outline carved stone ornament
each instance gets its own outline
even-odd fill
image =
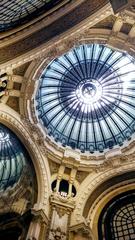
[[[73,210],[75,206],[75,200],[73,199],[74,198],[67,195],[66,197],[61,196],[59,192],[54,192],[50,197],[50,201],[53,206],[57,206],[55,205],[59,206],[60,205],[64,207],[68,208],[68,212]],[[61,212],[60,215],[63,214],[63,211],[59,211]],[[66,211],[67,213],[67,208]]]
[[[123,22],[131,23],[134,24],[135,22],[135,17],[132,13],[125,10],[125,11],[122,12],[118,15],[122,18]]]
[[[0,98],[5,95],[9,93],[7,91],[8,77],[6,73],[5,74],[1,74],[0,77]]]
[[[78,224],[74,226],[70,227],[69,231],[72,232],[76,233],[79,237],[80,236],[87,238],[88,240],[92,240],[93,238],[92,237],[92,233],[90,228],[87,224],[83,223],[79,223],[81,224]]]
[[[61,228],[59,226],[58,228],[54,230],[52,229],[50,230],[51,234],[51,237],[50,235],[49,240],[65,240],[66,238],[66,233],[62,232]]]

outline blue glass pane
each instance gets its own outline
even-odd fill
[[[90,44],[86,45],[81,45],[72,49],[67,53],[52,61],[44,70],[40,78],[41,83],[38,90],[36,98],[38,115],[48,130],[49,135],[51,135],[58,141],[65,145],[80,149],[82,152],[87,151],[93,152],[98,151],[103,152],[104,149],[112,148],[117,145],[122,145],[124,141],[130,139],[135,129],[135,75],[135,68],[134,59],[126,53],[121,53],[103,45],[95,44]]]
[[[22,145],[16,136],[6,127],[0,123],[0,191],[5,189],[10,186],[12,186],[18,181],[20,177],[26,162],[26,154],[24,149]]]

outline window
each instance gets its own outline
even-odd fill
[[[128,193],[128,194],[124,196],[124,195],[118,197],[113,200],[115,201],[110,202],[106,208],[102,211],[99,221],[99,239],[112,240],[135,240],[135,193]],[[104,236],[105,238],[102,237]]]

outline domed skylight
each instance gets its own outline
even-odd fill
[[[130,140],[135,130],[135,63],[133,58],[127,54],[112,49],[103,45],[95,44],[89,44],[76,47],[58,58],[54,59],[44,70],[40,78],[40,83],[36,98],[37,102],[37,109],[39,118],[47,129],[49,135],[53,136],[55,140],[61,142],[63,146],[67,145],[79,149],[83,152],[88,151],[92,152],[97,151],[103,152],[105,149],[112,148],[117,145],[122,145],[125,140]]]
[[[20,177],[24,166],[26,162],[26,154],[24,149],[22,145],[16,136],[6,127],[0,123],[0,191],[7,188],[7,187],[12,186],[18,181]]]
[[[61,1],[59,0],[19,0],[15,1],[11,0],[5,0],[1,2],[0,7],[0,31],[4,31],[18,25],[25,23],[34,18],[38,16],[51,8],[59,2]]]

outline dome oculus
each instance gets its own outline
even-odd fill
[[[122,145],[125,140],[130,139],[135,129],[135,66],[134,59],[126,53],[119,52],[103,45],[95,44],[90,44],[86,45],[81,45],[71,50],[58,58],[53,60],[44,70],[40,78],[40,85],[36,96],[38,116],[48,130],[48,134],[53,136],[55,140],[61,142],[64,146],[67,145],[79,149],[83,152],[88,151],[92,152],[97,151],[103,152],[106,148],[112,148],[116,145]]]

